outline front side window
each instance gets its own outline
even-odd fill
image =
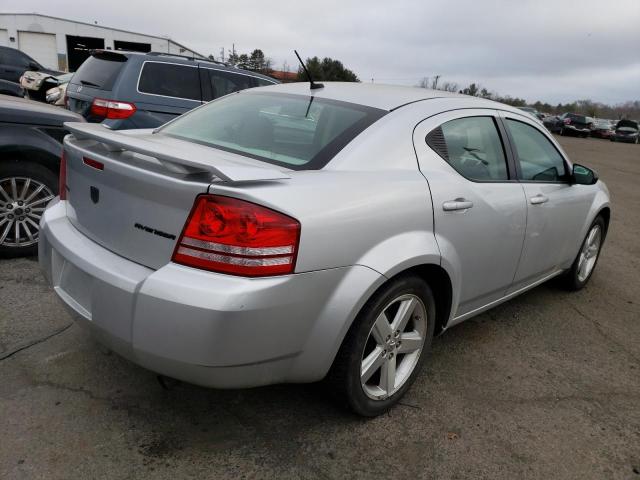
[[[445,123],[428,134],[426,140],[428,145],[435,151],[459,173],[468,179],[475,181],[501,181],[508,180],[508,174],[505,153],[494,119],[489,116],[479,116],[456,119]]]
[[[146,62],[143,67],[138,86],[138,90],[143,93],[195,100],[201,101],[200,82],[198,68],[194,66],[190,66],[155,62]]]
[[[345,146],[362,131],[384,115],[386,111],[365,106],[310,96],[247,91],[215,100],[203,107],[181,116],[161,129],[161,133],[243,155],[273,164],[299,170],[318,169],[323,167]]]
[[[531,126],[519,121],[507,119],[506,123],[513,141],[520,167],[521,179],[527,181],[556,182],[566,180],[566,168],[563,158],[547,138],[540,132]]]

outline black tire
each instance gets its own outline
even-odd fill
[[[340,395],[341,400],[345,401],[352,411],[362,416],[371,417],[379,415],[387,411],[398,402],[410,387],[419,373],[430,350],[434,332],[435,322],[435,301],[431,290],[425,281],[416,276],[402,276],[381,287],[363,307],[347,334],[335,359],[327,380],[332,390]],[[360,377],[362,357],[373,325],[380,314],[394,299],[407,294],[416,295],[423,303],[427,316],[425,338],[423,346],[413,370],[402,386],[390,396],[384,399],[378,400],[370,398],[364,391]]]
[[[0,180],[12,177],[22,177],[31,179],[44,185],[56,196],[58,192],[58,176],[49,169],[35,162],[22,160],[6,160],[0,161]],[[0,245],[0,258],[6,258],[22,256],[29,256],[37,254],[37,243],[23,247],[8,245],[3,241]],[[7,212],[5,206],[0,206],[0,214]],[[4,228],[0,226],[0,237],[3,233]],[[3,203],[6,199],[0,198]]]
[[[588,282],[596,268],[604,241],[606,237],[606,225],[603,217],[599,215],[596,218],[587,231],[587,232],[574,261],[570,269],[559,277],[559,282],[562,287],[570,291],[577,291],[583,288]],[[579,266],[581,254],[587,240],[589,234],[596,225],[600,226],[601,238],[595,262],[588,276],[582,280],[579,277]]]

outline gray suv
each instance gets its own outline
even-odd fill
[[[275,84],[280,82],[269,77],[216,62],[160,53],[119,52],[100,50],[94,52],[79,68],[68,85],[67,92],[69,109],[84,116],[88,122],[103,122],[113,129],[155,128],[184,113],[206,102],[233,92],[255,87]]]

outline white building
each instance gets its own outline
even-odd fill
[[[0,45],[19,49],[26,53],[47,68],[74,72],[89,55],[89,51],[93,49],[148,51],[155,51],[204,58],[202,55],[180,44],[169,38],[138,33],[87,23],[38,14],[8,13],[0,13]]]

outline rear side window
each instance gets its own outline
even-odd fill
[[[104,90],[111,90],[121,71],[127,61],[127,57],[119,54],[105,52],[103,53],[91,56],[84,61],[72,78],[72,83],[99,89]]]
[[[7,48],[0,51],[0,63],[8,65],[21,67],[28,68],[31,60],[30,58],[20,51]]]
[[[508,174],[505,153],[494,119],[488,117],[470,117],[453,120],[445,123],[428,134],[426,138],[427,144],[465,178],[476,181],[499,181],[508,180]]]
[[[511,119],[507,119],[506,123],[515,148],[520,168],[521,180],[547,182],[556,182],[566,180],[566,168],[563,158],[547,138],[541,132],[527,124]]]
[[[138,85],[138,90],[142,93],[201,101],[201,96],[200,81],[197,67],[193,66],[154,62],[145,62],[142,69]]]
[[[238,91],[258,86],[258,79],[254,77],[247,75],[238,74],[220,70],[207,69],[208,77],[210,80],[212,96],[213,99]]]

